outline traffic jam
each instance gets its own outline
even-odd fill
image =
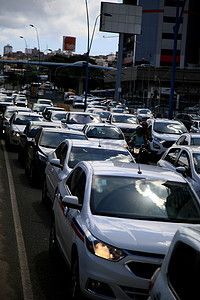
[[[68,296],[72,299],[157,299],[155,288],[160,289],[162,281],[156,282],[161,276],[154,275],[160,271],[175,233],[188,227],[199,231],[200,214],[200,134],[195,126],[198,114],[189,127],[179,115],[172,120],[156,117],[149,108],[139,107],[131,111],[124,101],[120,103],[110,99],[88,96],[86,110],[84,96],[68,95],[67,104],[60,106],[49,99],[39,98],[37,102],[32,103],[21,93],[2,90],[0,96],[0,136],[6,152],[16,158],[28,180],[29,185],[41,193],[41,198],[37,200],[51,216],[51,223],[47,230],[49,261],[54,262],[61,258],[69,275],[61,274],[68,277]],[[172,294],[170,299],[178,299]]]

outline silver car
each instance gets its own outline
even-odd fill
[[[135,160],[127,149],[120,145],[108,144],[102,144],[97,141],[97,142],[86,140],[74,140],[66,139],[52,152],[48,156],[47,163],[45,171],[45,179],[43,187],[42,198],[43,203],[47,203],[49,198],[53,203],[54,199],[56,190],[59,182],[65,178],[68,174],[75,166],[79,161],[97,160],[102,161],[108,161],[135,162]]]
[[[54,202],[49,248],[51,256],[57,257],[60,249],[71,272],[71,296],[77,299],[83,299],[82,294],[92,299],[116,299],[120,300],[141,299],[147,299],[149,282],[154,272],[162,263],[174,234],[178,228],[200,224],[200,209],[198,197],[192,190],[186,180],[177,173],[144,164],[139,173],[138,164],[102,162],[92,162],[80,161],[66,178],[59,183]]]
[[[170,170],[178,172],[183,174],[194,188],[200,197],[200,147],[198,146],[192,146],[174,145],[168,149],[157,163],[158,166],[161,167],[166,168]]]

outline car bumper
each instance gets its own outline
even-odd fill
[[[127,264],[130,262],[131,258],[129,255],[122,260],[117,262],[112,262],[98,257],[89,252],[84,243],[81,250],[79,254],[80,286],[83,294],[89,298],[96,299],[103,299],[114,298],[123,300],[138,299],[147,299],[148,295],[149,280],[144,278],[137,277],[128,267]]]

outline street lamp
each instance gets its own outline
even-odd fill
[[[38,46],[39,56],[38,55],[39,60],[38,75],[38,81],[37,90],[36,101],[38,101],[39,95],[39,91],[40,77],[40,47],[39,38],[38,31],[36,26],[32,24],[31,24],[28,26],[35,28],[37,37]]]
[[[89,59],[89,55],[92,45],[93,40],[96,27],[98,18],[102,15],[101,14],[97,15],[95,21],[91,38],[91,40],[90,40],[89,23],[89,16],[88,5],[87,0],[85,0],[86,9],[87,23],[87,36],[88,34],[87,41],[87,52],[86,69],[86,74],[85,91],[85,97],[84,110],[86,110],[87,103],[87,99],[88,83],[88,73]],[[112,16],[112,14],[106,13],[104,13],[104,16]]]
[[[28,73],[29,69],[28,60],[28,53],[27,48],[28,50],[26,39],[22,36],[19,37],[22,39],[24,39],[25,43],[25,52],[27,59],[26,71],[27,73],[27,85],[26,94],[28,97]]]

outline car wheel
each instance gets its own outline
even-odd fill
[[[49,200],[50,200],[47,194],[47,187],[46,180],[44,180],[42,191],[42,204],[46,206],[49,204]]]
[[[57,252],[58,248],[56,239],[56,235],[55,220],[52,220],[51,228],[50,230],[49,245],[49,254],[52,259],[55,259],[56,257]]]
[[[72,260],[71,271],[71,284],[70,291],[72,300],[73,299],[81,299],[81,293],[79,279],[79,265],[78,256],[77,256]]]

